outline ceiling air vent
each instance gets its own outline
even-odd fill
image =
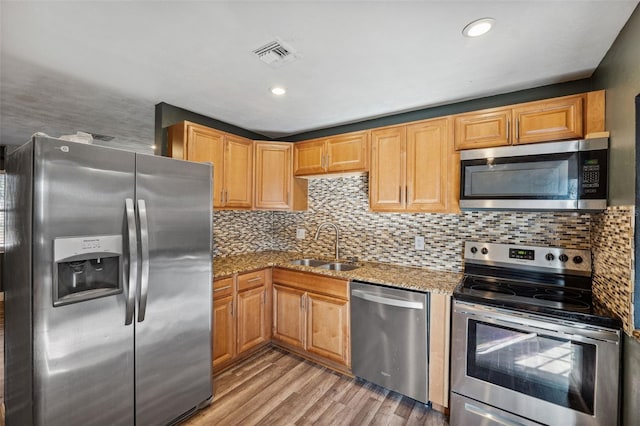
[[[253,51],[253,52],[260,60],[273,67],[278,67],[286,63],[292,62],[297,59],[299,55],[297,53],[292,47],[286,44],[278,38],[275,40],[270,42]]]

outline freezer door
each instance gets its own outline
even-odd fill
[[[135,349],[136,353],[136,425],[167,424],[193,410],[212,396],[211,369],[211,310],[212,306],[211,207],[211,166],[154,156],[136,155],[136,198],[140,229],[141,272],[136,319]]]
[[[135,155],[129,152],[47,138],[37,137],[34,142],[33,227],[33,341],[34,423],[53,425],[92,424],[132,424],[134,420],[133,348],[134,324],[125,325],[128,276],[128,230],[124,199],[134,199]],[[57,291],[53,283],[57,278],[59,286]]]

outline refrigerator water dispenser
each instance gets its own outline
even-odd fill
[[[122,293],[122,235],[109,235],[107,236],[68,237],[54,239],[54,255],[53,306],[59,306],[116,294]]]

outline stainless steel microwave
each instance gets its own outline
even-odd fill
[[[460,207],[467,210],[482,209],[510,210],[604,210],[607,205],[608,168],[608,138],[590,139],[545,143],[461,151]]]

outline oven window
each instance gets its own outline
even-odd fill
[[[468,160],[463,162],[464,175],[463,196],[470,199],[475,198],[503,198],[554,199],[576,199],[578,194],[577,174],[575,164],[577,157],[577,153],[561,154],[500,158],[485,160]]]
[[[596,350],[595,345],[554,338],[487,323],[469,320],[467,354],[467,375],[521,393],[559,405],[589,414],[594,414]]]

